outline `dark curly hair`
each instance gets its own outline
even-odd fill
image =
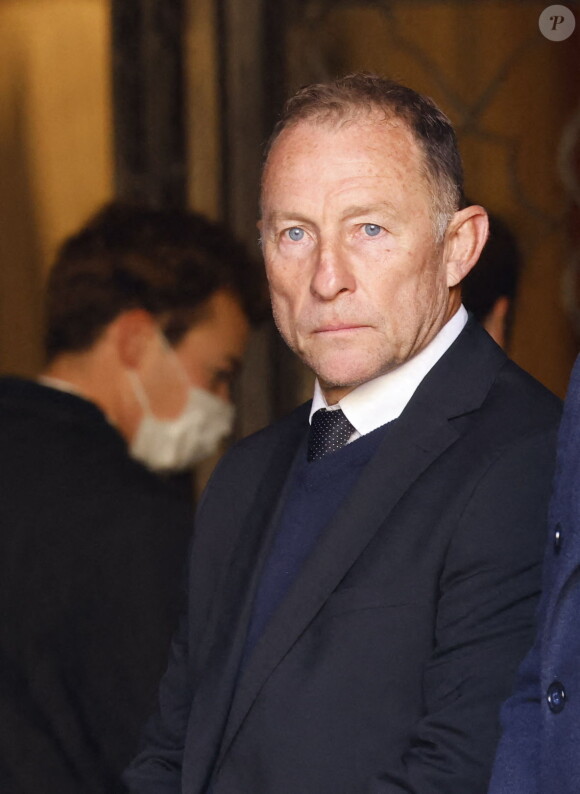
[[[113,202],[106,206],[77,233],[64,241],[48,278],[45,306],[45,354],[48,362],[62,352],[79,352],[89,349],[112,320],[122,312],[135,308],[145,309],[158,318],[169,341],[176,345],[189,329],[204,316],[207,301],[217,290],[228,289],[237,297],[251,322],[257,322],[265,316],[266,298],[265,281],[258,266],[224,226],[193,212],[152,209]]]

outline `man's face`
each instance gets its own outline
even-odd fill
[[[272,148],[264,172],[261,227],[265,260],[276,324],[287,343],[316,373],[330,403],[337,400],[362,383],[388,372],[416,354],[431,340],[450,316],[447,277],[442,246],[435,241],[429,187],[422,173],[423,155],[406,126],[399,120],[386,121],[370,115],[344,125],[303,121],[283,131]]]
[[[232,397],[232,386],[239,371],[249,335],[249,322],[237,298],[231,293],[225,290],[219,290],[207,302],[208,316],[194,325],[177,345],[175,349],[192,385],[197,386],[225,399],[231,401]]]
[[[189,387],[194,386],[204,389],[228,401],[232,398],[232,385],[239,370],[249,335],[249,322],[237,298],[230,291],[218,290],[206,303],[207,316],[195,323],[176,346],[170,350],[159,333],[153,337],[140,371],[140,378],[146,391],[151,409],[157,418],[170,419],[180,415],[187,401]]]

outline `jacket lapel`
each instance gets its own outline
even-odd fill
[[[223,757],[261,688],[272,671],[315,617],[353,564],[362,553],[399,500],[417,478],[457,437],[457,433],[446,423],[434,429],[427,444],[418,438],[418,429],[414,428],[414,438],[406,438],[403,445],[400,440],[409,428],[397,427],[397,432],[388,434],[385,442],[367,465],[352,491],[325,530],[311,555],[304,564],[291,589],[259,641],[237,686],[221,753]],[[394,458],[391,449],[401,450]]]
[[[218,769],[235,736],[266,680],[317,614],[353,564],[373,538],[400,499],[425,470],[460,436],[460,430],[449,420],[474,410],[480,406],[506,357],[472,321],[446,354],[424,380],[396,424],[365,469],[336,516],[332,519],[258,643],[236,688],[217,764]]]
[[[260,484],[255,497],[246,508],[238,508],[245,514],[237,538],[232,545],[229,559],[223,566],[223,572],[208,624],[212,629],[206,633],[204,644],[199,650],[197,669],[207,668],[209,656],[213,657],[220,653],[216,648],[221,642],[230,649],[232,645],[232,638],[239,628],[240,618],[247,601],[253,597],[252,581],[259,576],[262,559],[266,552],[288,482],[288,475],[308,428],[308,403],[295,412],[279,437],[275,448],[269,449],[266,457],[256,459],[250,470],[245,472],[246,477],[259,480]],[[241,629],[245,641],[245,624]]]
[[[191,734],[186,741],[186,754],[195,758],[195,764],[184,763],[184,790],[204,791],[207,784],[206,776],[212,769],[222,741],[235,687],[256,585],[276,522],[278,510],[295,454],[306,433],[309,403],[286,420],[275,449],[269,451],[269,455],[255,461],[255,467],[246,476],[261,479],[260,486],[247,511],[221,580],[208,624],[204,645],[199,650],[196,668],[200,677],[196,685],[189,720]]]

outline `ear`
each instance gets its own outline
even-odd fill
[[[486,242],[489,231],[488,217],[484,207],[473,205],[456,212],[447,230],[445,240],[445,257],[447,272],[447,284],[449,288],[457,286],[476,263]]]
[[[126,368],[134,369],[139,367],[150,345],[151,340],[155,336],[157,325],[152,315],[143,309],[133,309],[121,313],[111,324],[109,330],[120,363]]]

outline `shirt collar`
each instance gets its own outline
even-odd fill
[[[462,306],[427,346],[416,355],[395,369],[359,386],[347,395],[334,406],[328,406],[317,378],[315,385],[310,417],[320,408],[341,409],[358,433],[364,435],[399,417],[423,379],[461,333],[468,319],[467,310]]]
[[[85,398],[80,389],[79,389],[71,383],[62,379],[50,376],[41,375],[37,379],[38,384],[77,396]]]

